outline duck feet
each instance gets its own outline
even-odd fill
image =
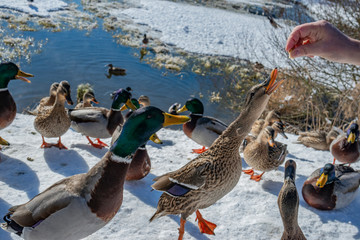
[[[108,145],[100,140],[101,139],[97,138],[96,139],[99,145],[103,146],[104,147],[108,147]]]
[[[179,235],[178,240],[182,240],[183,238],[184,233],[185,231],[184,232],[185,227],[186,219],[185,221],[182,217],[180,220],[180,228],[178,229],[179,231]]]
[[[242,172],[246,173],[244,174],[253,175],[254,174],[254,170],[253,169],[249,169],[247,170],[242,170]]]
[[[217,226],[217,225],[208,221],[204,219],[198,209],[196,212],[196,217],[195,221],[199,220],[198,221],[198,225],[201,233],[209,234],[211,235],[215,235],[214,230]]]
[[[69,149],[61,143],[61,137],[59,137],[59,140],[57,144],[53,144],[53,146],[58,147],[60,149]]]
[[[46,142],[45,141],[44,137],[42,135],[42,141],[43,139],[42,146],[41,144],[40,148],[50,148],[54,145],[52,144],[50,144]]]
[[[0,144],[3,145],[10,145],[6,140],[1,137],[0,138]]]
[[[86,137],[91,145],[92,146],[96,148],[102,149],[104,146],[103,145],[94,143],[87,135]]]
[[[204,146],[200,149],[192,149],[193,151],[193,153],[201,154],[202,153],[208,150],[208,148],[207,150],[205,146]]]
[[[258,182],[260,181],[262,176],[265,172],[261,173],[263,174],[258,175],[254,175],[254,174],[249,177],[251,178],[249,179],[254,180]]]

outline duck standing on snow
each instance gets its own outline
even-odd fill
[[[315,170],[303,184],[302,193],[304,200],[312,207],[322,210],[329,210],[342,208],[350,204],[355,198],[357,196],[360,182],[360,172],[348,166],[342,165],[335,165],[328,163],[322,168]]]
[[[329,151],[332,141],[336,139],[339,135],[340,133],[338,129],[333,129],[328,132],[322,131],[301,132],[300,131],[297,141],[308,147],[314,148],[314,149],[318,150]]]
[[[244,170],[245,173],[251,175],[251,179],[256,181],[260,181],[262,176],[264,173],[275,169],[279,167],[284,161],[287,154],[287,145],[279,142],[274,141],[275,130],[270,126],[268,126],[262,130],[256,140],[251,142],[245,147],[244,152],[244,159],[247,164],[253,169],[249,170]],[[264,172],[259,175],[254,175],[254,169],[257,170]]]
[[[11,80],[15,79],[19,79],[24,81],[30,83],[30,81],[24,77],[33,77],[33,75],[26,73],[22,71],[12,62],[7,63],[1,63],[0,66],[0,130],[5,128],[10,125],[13,121],[16,115],[17,108],[15,102],[8,89],[8,84]],[[10,145],[7,141],[0,137],[0,145]]]
[[[284,183],[282,187],[278,196],[278,205],[284,228],[283,234],[280,240],[306,240],[306,239],[301,229],[298,224],[298,218],[299,198],[295,183],[296,169],[296,163],[292,160],[288,160],[285,164],[285,174]]]
[[[203,116],[204,108],[202,103],[199,99],[195,98],[190,98],[185,104],[177,113],[180,113],[186,111],[190,111],[190,115],[191,120],[183,125],[183,130],[186,135],[191,139],[204,147],[201,149],[193,149],[193,153],[202,153],[206,151],[206,147],[210,147],[212,144],[222,133],[228,126],[224,123],[217,119],[212,117]]]
[[[181,214],[179,234],[179,240],[183,238],[186,220],[186,218],[196,211],[199,228],[202,233],[214,234],[215,224],[205,220],[200,214],[199,209],[207,208],[212,205],[232,190],[238,182],[241,174],[242,166],[242,161],[239,152],[239,147],[242,141],[249,132],[254,121],[259,118],[266,106],[272,94],[283,81],[275,83],[277,72],[275,68],[269,79],[262,83],[255,86],[248,92],[243,110],[237,119],[232,122],[229,126],[215,141],[208,150],[197,157],[179,169],[165,174],[154,179],[153,189],[165,192],[161,196],[158,203],[157,210],[150,220],[151,221],[159,217],[171,214]]]
[[[40,111],[38,113],[34,121],[34,126],[37,132],[41,134],[43,142],[40,148],[48,148],[54,146],[58,147],[60,149],[67,149],[61,142],[61,136],[66,133],[70,126],[70,120],[68,116],[67,112],[65,108],[65,100],[70,105],[74,104],[72,103],[70,85],[67,81],[62,81],[59,85],[57,89],[56,99],[54,105],[48,108],[44,108]],[[46,143],[44,137],[49,138],[59,138],[58,143],[56,144],[52,144]]]
[[[334,140],[332,142],[330,146],[330,151],[334,158],[333,164],[335,164],[335,160],[337,159],[339,161],[343,163],[347,163],[351,164],[357,162],[360,158],[360,150],[359,131],[359,127],[357,123],[352,123],[348,129],[346,133],[341,134]]]
[[[123,187],[127,170],[131,161],[131,154],[140,146],[146,143],[151,135],[163,127],[170,125],[182,123],[190,119],[186,116],[173,116],[166,113],[155,107],[146,107],[134,112],[125,124],[120,136],[99,162],[86,173],[72,176],[59,181],[48,188],[24,204],[11,207],[3,219],[7,221],[1,225],[3,229],[16,234],[27,240],[40,240],[59,239],[74,240],[81,239],[95,232],[107,224],[115,215],[121,207],[123,198]]]
[[[89,142],[92,146],[100,149],[109,145],[101,141],[100,138],[110,138],[114,132],[116,128],[124,123],[124,119],[120,110],[122,104],[126,104],[130,109],[136,109],[130,100],[132,96],[130,92],[124,89],[119,89],[115,94],[113,100],[112,105],[110,110],[102,107],[90,107],[77,109],[73,109],[69,110],[69,115],[71,122],[71,128],[80,133],[86,136]],[[98,143],[93,143],[90,137],[96,138]]]

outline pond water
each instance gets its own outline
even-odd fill
[[[199,93],[206,93],[212,90],[212,83],[204,77],[196,75],[190,71],[175,72],[164,69],[154,68],[142,61],[138,57],[140,49],[124,46],[117,44],[111,34],[102,29],[101,25],[89,33],[81,30],[66,30],[59,32],[53,32],[46,30],[41,30],[33,32],[23,32],[23,35],[32,37],[36,40],[47,40],[40,54],[33,54],[29,63],[22,59],[20,63],[22,71],[32,73],[36,77],[29,79],[33,82],[29,84],[19,81],[13,81],[9,83],[9,88],[17,104],[19,113],[28,107],[33,108],[43,96],[48,95],[50,85],[56,81],[68,80],[72,87],[72,99],[76,102],[76,86],[81,83],[89,83],[95,88],[95,94],[100,106],[109,107],[111,103],[110,93],[119,88],[131,87],[134,98],[143,95],[149,96],[152,104],[166,111],[170,105],[176,102],[184,104],[187,99],[192,96],[199,97]],[[215,103],[210,103],[207,99],[203,98],[205,114],[219,118],[228,123],[234,119],[234,114],[228,110]],[[107,67],[109,63],[126,69],[127,75],[107,77]]]

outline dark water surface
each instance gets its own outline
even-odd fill
[[[10,81],[9,88],[18,106],[18,112],[22,112],[25,107],[34,107],[41,98],[48,95],[50,85],[56,81],[67,80],[72,87],[72,98],[76,103],[76,88],[78,84],[87,82],[94,86],[96,97],[101,106],[109,108],[111,104],[111,99],[109,95],[112,91],[130,86],[133,90],[133,96],[137,98],[141,95],[150,96],[151,104],[165,110],[175,102],[184,103],[191,96],[199,97],[199,92],[205,95],[210,91],[214,91],[211,81],[204,77],[200,77],[190,71],[184,71],[180,73],[167,70],[154,68],[142,61],[135,55],[140,49],[128,47],[117,44],[110,34],[99,27],[87,35],[86,31],[74,30],[65,30],[61,32],[52,32],[45,30],[33,32],[24,32],[23,35],[33,37],[37,40],[48,40],[40,54],[33,54],[30,63],[21,60],[21,70],[34,74],[35,78],[30,78],[31,84],[19,81]],[[217,104],[208,102],[206,97],[202,99],[205,107],[205,114],[219,118],[227,123],[234,119],[234,114]],[[110,63],[126,69],[126,75],[107,78],[107,67],[104,66]]]

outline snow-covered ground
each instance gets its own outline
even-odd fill
[[[65,177],[88,171],[105,153],[108,149],[96,149],[87,144],[86,138],[70,129],[61,139],[68,150],[48,149],[40,149],[41,137],[33,128],[33,116],[18,114],[12,125],[1,131],[0,135],[10,142],[10,146],[3,149],[0,153],[0,216],[4,215],[10,206],[23,203],[45,189],[53,183]],[[152,163],[152,169],[150,174],[142,180],[125,183],[124,200],[121,209],[109,224],[85,239],[89,240],[108,239],[177,239],[180,216],[162,217],[149,224],[149,219],[155,211],[160,192],[152,191],[150,186],[154,177],[182,166],[196,156],[191,153],[191,148],[201,147],[186,137],[181,130],[161,129],[157,134],[165,143],[161,146],[149,143],[147,147]],[[216,236],[203,235],[199,233],[195,219],[195,215],[190,216],[186,225],[184,239],[280,239],[283,228],[277,204],[277,196],[283,184],[284,167],[280,166],[279,170],[266,173],[260,183],[249,180],[249,175],[242,175],[238,184],[231,192],[212,206],[201,211],[204,217],[218,225],[215,230]],[[298,165],[296,183],[300,198],[299,223],[307,239],[360,239],[360,199],[359,195],[347,208],[328,212],[316,210],[308,206],[304,201],[301,195],[302,184],[312,171],[328,162],[332,161],[331,153],[323,151],[318,151],[293,143],[297,138],[293,135],[289,135],[289,141],[279,136],[278,140],[288,144],[289,153],[286,159],[294,159]],[[16,235],[0,230],[0,240],[19,239]],[[359,168],[359,163],[351,165],[355,168]],[[57,139],[47,139],[55,143]],[[110,139],[105,139],[108,144]],[[243,168],[247,167],[244,162]]]
[[[59,0],[36,0],[32,2],[27,0],[0,0],[0,8],[4,8],[11,9],[22,12],[37,16],[45,17],[49,16],[49,13],[52,12],[56,11],[61,10],[67,7],[68,4],[63,1]]]

